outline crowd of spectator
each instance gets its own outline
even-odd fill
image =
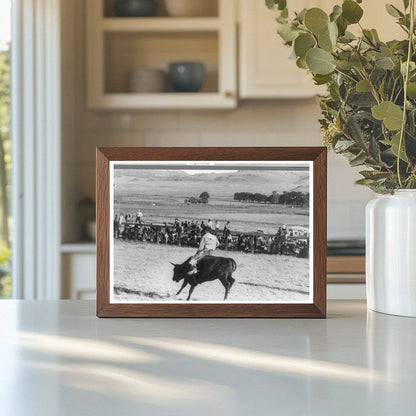
[[[259,231],[255,232],[244,232],[230,231],[230,220],[222,224],[217,220],[208,219],[207,221],[189,220],[180,220],[176,218],[173,224],[165,222],[160,224],[142,222],[143,215],[139,210],[136,215],[126,214],[119,214],[114,217],[114,237],[118,239],[124,239],[159,244],[167,244],[197,248],[206,230],[216,235],[220,243],[219,250],[269,254],[290,255],[301,257],[308,257],[309,249],[309,238],[305,236],[301,237],[293,235],[293,232],[284,225],[277,228],[276,234],[265,234]]]

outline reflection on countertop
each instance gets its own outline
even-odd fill
[[[414,389],[416,378],[416,320],[380,314],[367,310],[363,301],[329,301],[327,320],[226,319],[96,319],[95,303],[86,301],[1,301],[0,345],[2,374],[0,378],[0,414],[11,416],[27,414],[34,415],[77,415],[82,414],[121,415],[154,414],[161,415],[214,414],[243,415],[278,413],[284,415],[413,415],[416,404]]]

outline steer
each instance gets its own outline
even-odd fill
[[[179,295],[188,283],[190,288],[187,300],[188,302],[194,289],[198,284],[219,279],[225,289],[224,301],[227,299],[228,293],[235,281],[235,279],[231,276],[236,269],[236,262],[231,258],[211,256],[205,256],[197,262],[197,273],[190,275],[189,272],[192,268],[189,257],[183,264],[177,264],[171,263],[174,267],[173,281],[177,282],[184,280],[182,286],[176,295]]]

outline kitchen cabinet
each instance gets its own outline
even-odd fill
[[[217,3],[218,15],[205,17],[171,17],[163,13],[155,17],[114,17],[112,2],[100,0],[88,0],[86,4],[87,9],[87,46],[86,50],[87,74],[87,104],[90,109],[186,109],[234,108],[237,104],[237,78],[236,9],[234,0],[206,0]],[[176,61],[198,61],[204,64],[206,72],[206,79],[200,92],[190,93],[177,93],[167,88],[165,92],[151,93],[137,93],[128,91],[127,80],[131,71],[146,68],[168,71],[169,63]]]
[[[84,300],[95,299],[96,279],[96,259],[95,252],[96,248],[94,243],[76,243],[74,244],[65,244],[61,245],[61,257],[62,275],[61,298],[65,299],[80,300]]]
[[[306,98],[313,97],[319,92],[319,88],[315,86],[310,75],[303,70],[297,67],[295,61],[289,58],[290,50],[283,42],[276,32],[277,27],[275,18],[279,12],[268,10],[263,1],[239,0],[239,94],[242,99],[265,99]],[[311,7],[315,6],[322,7],[321,2],[308,0],[294,0],[288,3],[291,10],[301,10],[306,7]]]

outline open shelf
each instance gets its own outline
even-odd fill
[[[235,108],[233,97],[223,97],[216,93],[171,93],[143,94],[126,93],[122,94],[105,94],[100,98],[99,107],[105,109],[115,108],[120,109],[196,109],[228,109]]]
[[[170,63],[177,61],[195,61],[204,63],[206,75],[204,83],[200,92],[190,94],[190,96],[205,93],[213,93],[218,92],[218,41],[216,33],[183,33],[179,32],[147,33],[126,32],[118,33],[112,32],[105,34],[104,47],[105,66],[104,64],[105,80],[104,90],[106,94],[123,93],[131,94],[128,89],[128,78],[131,71],[140,68],[148,68],[164,70],[167,78]],[[166,91],[157,94],[170,94],[175,93],[170,86],[166,84]]]
[[[89,108],[102,110],[131,109],[234,109],[237,105],[236,30],[229,29],[236,26],[235,2],[228,0],[213,0],[218,10],[216,16],[183,18],[177,17],[167,17],[163,10],[155,17],[114,17],[114,0],[87,0],[87,102]],[[204,64],[206,76],[201,90],[194,93],[177,93],[168,85],[156,93],[143,93],[129,92],[128,81],[130,72],[143,68],[162,70],[168,75],[169,63],[182,61],[200,62]],[[142,92],[150,89],[139,88]]]

